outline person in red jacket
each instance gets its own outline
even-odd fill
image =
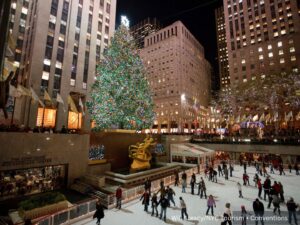
[[[119,186],[116,191],[116,208],[121,209],[122,194],[122,191],[121,186]]]
[[[280,186],[275,180],[274,183],[272,187],[274,190],[277,196],[280,192]]]
[[[258,192],[258,196],[261,200],[262,199],[261,195],[262,191],[262,188],[261,179],[258,179],[257,182]]]

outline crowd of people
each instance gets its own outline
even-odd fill
[[[293,222],[297,224],[296,210],[298,206],[291,196],[287,201],[284,197],[284,186],[279,179],[271,181],[270,174],[275,173],[274,168],[270,166],[255,164],[254,167],[256,171],[253,177],[253,183],[248,172],[249,166],[247,162],[243,162],[242,166],[243,170],[243,175],[237,183],[238,197],[244,199],[243,189],[250,185],[257,189],[257,197],[251,196],[254,200],[251,206],[247,207],[242,204],[240,210],[241,224],[246,225],[250,207],[254,211],[256,223],[264,224],[265,205],[268,209],[272,208],[274,215],[281,216],[281,208],[286,207],[288,214],[288,220],[290,224]],[[234,165],[223,161],[216,168],[212,166],[207,166],[204,173],[204,177],[198,176],[194,173],[189,177],[183,170],[180,177],[177,171],[175,174],[175,180],[174,187],[181,185],[181,193],[187,193],[187,188],[191,188],[188,192],[192,195],[197,195],[201,198],[205,198],[207,207],[205,215],[215,216],[214,211],[217,202],[214,195],[207,193],[205,178],[209,182],[218,182],[217,179],[223,179],[227,180],[233,178],[234,169]],[[179,207],[181,212],[180,219],[189,219],[188,208],[189,202],[186,202],[183,197],[178,195],[171,186],[166,186],[161,179],[159,190],[155,191],[151,188],[151,182],[148,178],[144,184],[144,191],[140,198],[145,212],[149,212],[151,216],[155,216],[166,222],[167,216],[168,208],[173,207]],[[222,216],[222,221],[221,225],[232,224],[233,214],[231,208],[231,203],[227,201]],[[121,210],[122,194],[122,189],[120,185],[116,191],[116,207]],[[285,173],[293,173],[293,169],[286,170],[280,167],[278,169],[278,175]],[[296,169],[295,167],[295,173],[298,173]],[[178,206],[175,204],[178,202]]]

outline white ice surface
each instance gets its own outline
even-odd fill
[[[221,224],[221,220],[217,220],[223,213],[227,202],[231,203],[231,207],[232,211],[240,211],[241,205],[244,205],[248,211],[252,211],[252,204],[256,197],[257,199],[258,190],[254,186],[253,177],[255,173],[255,168],[253,167],[248,168],[247,171],[250,177],[250,186],[242,186],[242,190],[244,198],[239,198],[237,184],[238,181],[243,184],[242,180],[243,168],[236,165],[233,172],[233,177],[229,177],[227,181],[222,177],[218,178],[218,183],[214,183],[205,178],[207,190],[207,195],[211,194],[215,197],[216,203],[216,208],[214,208],[215,217],[205,216],[207,208],[206,205],[206,199],[200,199],[199,196],[190,194],[190,185],[187,189],[187,193],[181,193],[181,186],[177,187],[172,186],[172,187],[176,193],[175,198],[176,205],[179,206],[179,197],[182,196],[186,203],[189,220],[181,220],[180,218],[181,212],[179,208],[173,207],[167,209],[167,221],[165,222],[156,217],[152,217],[150,213],[144,212],[142,203],[138,199],[122,206],[122,210],[113,209],[109,210],[105,210],[105,217],[101,221],[101,225],[147,225],[172,224],[176,225],[187,224],[195,224],[214,225]],[[286,170],[286,176],[280,176],[276,170],[275,174],[271,174],[272,185],[275,180],[281,182],[284,187],[284,196],[286,200],[290,197],[294,198],[296,203],[300,203],[300,176],[296,176],[293,170],[291,174]],[[96,224],[96,220],[92,220],[92,218],[89,218],[76,223],[76,225],[89,225]],[[267,209],[267,202],[262,200],[266,211],[272,211],[273,209],[273,205],[271,205],[271,209]],[[281,211],[287,211],[285,204],[281,204]],[[204,179],[204,174],[197,175],[197,183],[201,175]],[[241,224],[241,221],[234,221],[234,224]],[[275,224],[289,224],[282,221]],[[274,224],[276,223],[269,221],[264,224]],[[255,224],[254,222],[248,221],[247,224]],[[197,193],[197,186],[195,189],[195,193]],[[160,205],[157,210],[160,212]],[[263,182],[265,178],[261,177]],[[149,209],[151,212],[151,208],[149,205]],[[298,221],[300,217],[298,213]]]

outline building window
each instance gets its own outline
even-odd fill
[[[278,47],[282,47],[282,42],[281,41],[277,43]]]
[[[296,56],[291,56],[291,61],[296,61]]]
[[[280,61],[281,64],[285,63],[285,62],[284,58],[281,58]]]
[[[82,119],[82,114],[81,112],[77,113],[75,112],[69,111],[68,116],[68,129],[81,129]]]
[[[55,127],[56,115],[56,109],[42,108],[38,108],[38,113],[37,117],[36,126],[41,127],[41,126],[46,127]]]

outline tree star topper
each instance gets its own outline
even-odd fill
[[[126,16],[121,16],[121,25],[122,23],[125,27],[129,28],[130,22]]]

